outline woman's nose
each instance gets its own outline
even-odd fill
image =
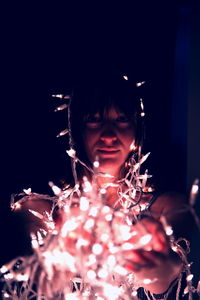
[[[101,141],[105,142],[103,143],[111,144],[115,141],[117,140],[117,136],[115,131],[113,127],[111,125],[107,125],[106,127],[105,125],[101,133],[100,137]]]

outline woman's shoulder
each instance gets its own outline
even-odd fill
[[[29,212],[27,211],[33,210],[37,212],[42,214],[45,212],[50,212],[51,209],[56,197],[43,194],[31,193],[30,193],[23,196],[17,201],[12,204],[12,209],[17,212],[18,211]]]
[[[55,202],[57,197],[53,196],[46,195],[34,193],[29,193],[29,194],[22,196],[18,201],[13,203],[12,206],[13,213],[21,217],[24,221],[24,225],[28,233],[35,233],[39,230],[42,229],[47,231],[47,222],[52,213]]]
[[[175,231],[175,234],[177,237],[182,235],[186,237],[189,237],[189,228],[192,228],[194,222],[190,213],[188,201],[187,196],[178,192],[173,191],[169,191],[167,192],[163,192],[158,194],[155,198],[150,208],[150,211],[154,217],[161,221],[161,217],[164,216],[168,224],[172,226]]]
[[[175,191],[164,191],[156,193],[153,197],[153,202],[151,206],[151,210],[159,212],[163,214],[170,212],[171,210],[175,210],[180,208],[186,205],[187,203],[187,198],[185,195]]]

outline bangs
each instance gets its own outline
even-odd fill
[[[79,121],[83,120],[89,116],[98,113],[103,116],[110,108],[114,108],[118,111],[123,113],[130,118],[134,117],[138,109],[139,100],[134,92],[134,89],[127,88],[125,89],[121,87],[104,86],[100,88],[88,89],[84,87],[75,91],[73,96],[72,107],[72,112],[77,114]],[[76,110],[76,112],[73,111]]]

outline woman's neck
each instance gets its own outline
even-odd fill
[[[116,202],[118,198],[118,190],[119,184],[116,182],[120,179],[117,177],[106,177],[98,176],[97,181],[97,185],[99,189],[105,188],[106,190],[106,204],[109,206],[113,207]]]

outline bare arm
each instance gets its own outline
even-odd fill
[[[152,235],[153,239],[153,248],[149,251],[143,250],[137,251],[137,258],[135,262],[141,264],[141,268],[135,270],[136,281],[144,288],[155,294],[160,294],[166,292],[170,285],[180,274],[183,268],[183,264],[178,254],[171,249],[168,237],[163,229],[162,224],[160,224],[161,216],[165,216],[168,224],[172,226],[176,238],[180,237],[180,235],[184,237],[185,228],[184,224],[188,224],[188,222],[184,222],[186,217],[188,214],[182,212],[186,202],[186,198],[180,194],[171,192],[160,195],[152,206],[151,209],[153,220],[147,218],[141,221],[146,224],[146,227]]]

